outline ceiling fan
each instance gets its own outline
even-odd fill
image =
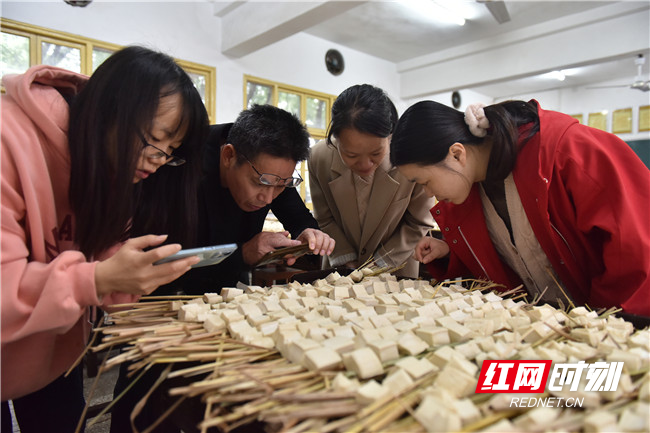
[[[644,80],[642,75],[643,71],[643,66],[645,63],[645,59],[643,54],[638,54],[635,60],[635,65],[637,65],[637,76],[632,84],[621,85],[601,86],[596,86],[586,87],[587,89],[608,88],[615,88],[628,87],[628,88],[640,90],[645,92],[650,91],[650,80]]]
[[[511,19],[508,11],[504,1],[496,0],[475,0],[479,3],[483,3],[487,8],[499,24],[510,21]]]

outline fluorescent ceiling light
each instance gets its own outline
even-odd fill
[[[542,78],[559,80],[560,81],[564,81],[566,77],[564,71],[557,70],[541,75]]]
[[[452,9],[453,2],[444,1],[422,0],[400,0],[400,3],[414,11],[420,15],[428,18],[432,20],[453,23],[461,26],[465,24],[465,18]]]

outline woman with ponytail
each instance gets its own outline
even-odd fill
[[[431,211],[442,231],[443,241],[425,236],[415,248],[415,257],[428,267],[433,276],[439,279],[469,275],[501,284],[506,291],[522,284],[530,295],[551,303],[587,304],[590,308],[620,306],[625,312],[650,316],[650,171],[627,144],[612,134],[580,124],[570,116],[542,109],[533,101],[509,101],[489,106],[471,105],[464,113],[432,101],[420,102],[408,108],[397,124],[391,143],[390,159],[407,179],[423,186],[428,194],[437,198],[438,203]]]

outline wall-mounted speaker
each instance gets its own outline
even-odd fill
[[[340,75],[344,69],[344,60],[342,55],[337,49],[331,49],[326,52],[325,58],[325,62],[327,70],[332,74],[336,76]]]
[[[461,96],[459,92],[458,91],[454,91],[451,96],[451,98],[452,106],[457,109],[461,106]]]

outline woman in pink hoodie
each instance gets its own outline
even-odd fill
[[[24,74],[3,77],[6,94],[2,96],[1,167],[1,388],[4,416],[9,406],[5,402],[11,398],[22,431],[73,431],[83,408],[81,377],[60,377],[74,362],[87,344],[90,328],[90,307],[132,302],[185,273],[199,258],[194,257],[159,265],[153,263],[180,250],[182,242],[192,241],[200,149],[207,131],[208,117],[199,95],[186,73],[168,56],[142,47],[127,47],[108,58],[90,78],[47,65],[34,66]]]

